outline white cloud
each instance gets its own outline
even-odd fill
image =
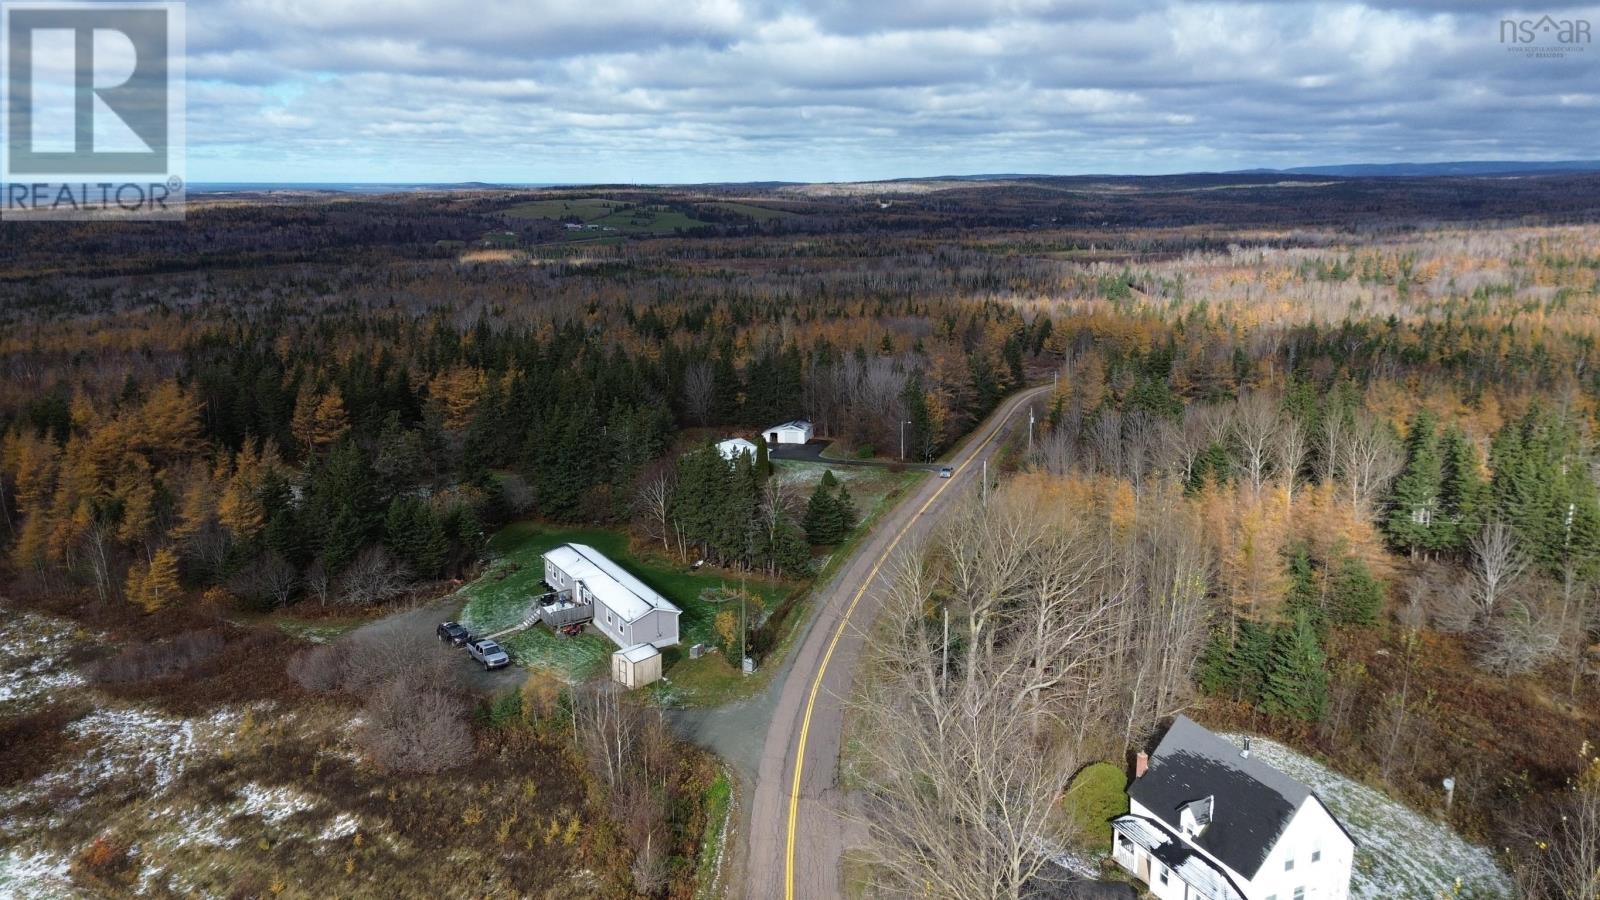
[[[1500,11],[1474,2],[1176,3],[1159,8],[1094,0],[943,0],[921,5],[757,0],[492,1],[449,5],[423,0],[196,0],[189,5],[192,180],[630,180],[831,179],[980,171],[1155,171],[1474,155],[1537,158],[1600,156],[1590,119],[1600,93],[1600,57],[1588,52],[1560,60],[1530,60],[1505,52],[1496,33]],[[1600,22],[1600,6],[1568,11]]]

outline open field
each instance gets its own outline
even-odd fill
[[[801,214],[787,210],[730,201],[699,204],[725,212],[747,217],[758,222],[793,220],[804,218]]]
[[[534,201],[509,208],[502,214],[514,219],[540,219],[562,222],[578,222],[594,228],[575,232],[573,236],[584,237],[594,236],[595,231],[625,235],[666,235],[703,226],[708,224],[669,207],[660,205],[631,205],[621,201],[598,198],[577,198]]]

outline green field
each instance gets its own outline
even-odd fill
[[[629,552],[626,535],[610,529],[559,528],[524,521],[507,527],[494,536],[489,547],[493,561],[485,574],[459,591],[466,601],[459,621],[476,633],[488,633],[517,624],[531,611],[533,600],[545,591],[542,584],[542,553],[563,543],[586,543],[596,548],[684,610],[680,619],[680,646],[665,651],[665,674],[671,679],[678,663],[689,663],[686,647],[713,639],[712,621],[718,607],[699,598],[703,589],[739,584],[738,578],[714,573],[696,573],[665,558],[653,557],[642,559]],[[501,642],[520,664],[553,672],[564,680],[579,681],[604,673],[615,646],[592,628],[577,637],[560,637],[539,625],[508,636]],[[794,585],[749,577],[746,587],[762,596],[769,609],[775,607]]]
[[[504,214],[512,218],[591,222],[609,215],[622,205],[622,201],[609,200],[600,198],[579,198],[534,201],[517,205],[506,210]]]
[[[758,222],[764,222],[780,220],[791,220],[803,218],[800,214],[785,210],[728,201],[718,201],[699,205],[750,218]]]
[[[523,219],[541,219],[564,222],[581,222],[596,228],[571,232],[574,239],[612,235],[665,235],[709,224],[664,206],[654,205],[630,206],[623,201],[600,198],[575,198],[534,201],[511,207],[504,212],[507,217]]]

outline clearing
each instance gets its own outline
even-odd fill
[[[564,222],[575,222],[594,227],[572,232],[575,237],[591,237],[607,233],[626,235],[667,235],[709,224],[666,206],[653,204],[635,205],[622,201],[599,198],[576,198],[537,201],[516,205],[504,211],[505,216],[520,219],[541,219]]]
[[[569,541],[592,545],[681,608],[680,628],[681,644],[664,652],[665,672],[670,678],[679,662],[688,662],[687,646],[713,641],[712,621],[719,608],[700,597],[707,588],[737,587],[740,579],[717,572],[691,572],[684,566],[658,558],[642,559],[629,551],[627,535],[615,530],[588,528],[559,528],[528,522],[512,524],[496,534],[489,544],[494,561],[488,571],[457,594],[466,600],[458,621],[476,633],[488,633],[517,624],[530,613],[534,599],[544,593],[542,553]],[[575,637],[561,637],[538,625],[505,637],[500,642],[522,666],[545,669],[570,682],[585,680],[605,672],[615,645],[592,628]],[[762,596],[768,609],[774,608],[793,588],[793,584],[751,577],[744,580],[749,590]]]
[[[699,204],[698,205],[749,218],[758,222],[802,219],[804,215],[787,210],[730,201],[719,201]]]
[[[1351,897],[1360,900],[1429,900],[1441,897],[1506,898],[1513,896],[1510,881],[1487,850],[1465,842],[1448,826],[1421,815],[1366,786],[1335,773],[1322,764],[1268,739],[1251,737],[1252,750],[1266,762],[1310,787],[1346,827],[1356,843]],[[1224,734],[1224,738],[1242,747],[1242,735]]]

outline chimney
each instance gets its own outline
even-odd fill
[[[1141,777],[1147,772],[1149,764],[1149,756],[1147,752],[1141,750],[1136,753],[1135,759],[1134,774],[1135,778]]]
[[[1251,752],[1251,738],[1247,736],[1243,738],[1243,747],[1240,755],[1242,758],[1249,759]]]

